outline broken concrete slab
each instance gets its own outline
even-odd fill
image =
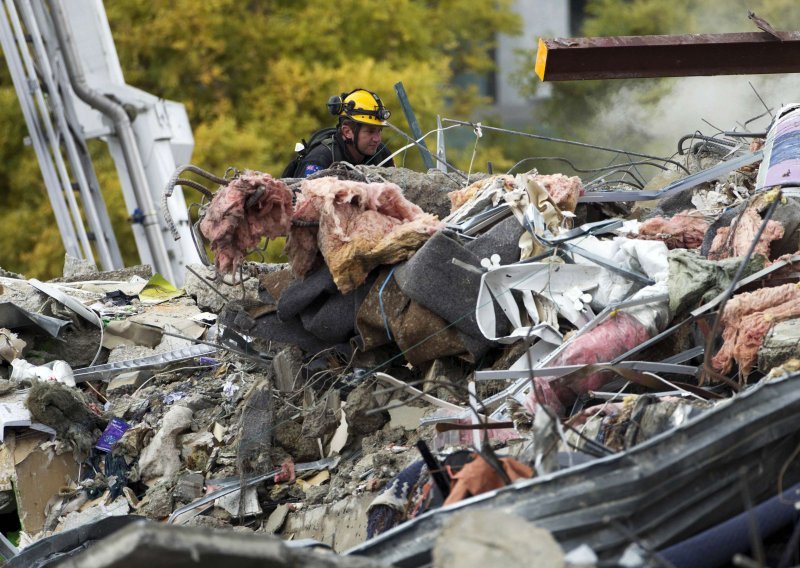
[[[208,568],[229,565],[239,568],[262,568],[266,566],[282,567],[304,566],[308,568],[383,568],[384,564],[365,558],[336,556],[330,553],[292,548],[278,538],[270,535],[244,534],[232,531],[218,531],[193,527],[184,527],[151,523],[136,523],[121,530],[95,544],[90,548],[60,564],[64,568],[137,568],[143,566],[169,566],[173,568]]]
[[[800,319],[791,319],[776,323],[765,336],[761,347],[758,352],[758,367],[762,372],[767,373],[774,367],[779,367],[791,359],[800,359]]]
[[[263,531],[269,534],[274,534],[282,528],[289,512],[289,506],[285,504],[281,504],[276,507],[264,524]]]
[[[177,501],[188,503],[202,496],[204,492],[205,476],[200,473],[193,472],[184,474],[179,477],[173,492],[173,498]]]
[[[122,495],[108,505],[104,502],[107,496],[103,495],[99,499],[100,502],[83,510],[69,513],[64,519],[58,531],[68,531],[84,525],[93,523],[114,516],[128,516],[130,509],[127,499]]]
[[[283,349],[274,356],[272,368],[275,374],[275,385],[277,389],[283,392],[291,392],[296,389],[295,385],[299,378],[302,365],[302,351],[295,346]]]
[[[116,393],[123,394],[130,394],[141,386],[154,375],[153,370],[138,370],[123,372],[115,376],[108,384],[106,388],[107,395]]]
[[[108,323],[104,329],[103,342],[103,347],[110,350],[121,345],[132,346],[139,345],[151,348],[155,347],[161,342],[163,335],[162,330],[136,322],[131,319],[121,321],[113,321]]]
[[[291,420],[284,420],[275,427],[273,435],[275,444],[286,450],[296,461],[301,462],[312,461],[320,458],[320,450],[315,438],[310,438],[303,436],[301,425]]]
[[[93,261],[74,257],[67,253],[64,259],[63,275],[65,279],[72,280],[88,279],[89,276],[97,272],[97,268]]]
[[[139,459],[139,472],[142,479],[151,485],[161,478],[173,475],[180,469],[180,452],[176,445],[178,435],[190,428],[193,414],[192,409],[175,404],[164,416],[163,421],[159,430],[151,441],[143,450]]]
[[[388,411],[370,412],[380,406],[375,397],[375,384],[365,382],[354,389],[348,396],[345,410],[348,426],[351,434],[361,435],[370,434],[383,427],[389,420],[389,416]]]
[[[215,313],[219,313],[227,302],[235,297],[241,299],[242,292],[240,283],[236,288],[222,284],[215,279],[216,274],[213,268],[198,264],[189,265],[184,278],[184,289],[188,295],[196,299],[197,306],[201,309]],[[258,279],[249,279],[243,283],[246,298],[258,299]],[[220,296],[215,289],[225,296]]]
[[[280,534],[285,539],[303,539],[310,538],[329,545],[337,551],[342,551],[361,543],[365,540],[367,533],[367,511],[375,495],[371,494],[348,496],[333,503],[319,506],[304,508],[290,512],[286,519],[284,527]]]
[[[460,568],[464,566],[502,566],[510,568],[528,568],[532,566],[545,566],[549,568],[561,568],[565,567],[564,552],[548,530],[536,527],[522,518],[496,510],[480,510],[458,512],[444,525],[433,549],[433,568]]]
[[[389,410],[390,419],[389,424],[389,428],[402,428],[406,430],[417,430],[420,426],[420,420],[429,412],[429,408],[424,407],[406,406],[398,406]]]

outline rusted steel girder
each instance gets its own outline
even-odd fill
[[[788,73],[800,71],[800,32],[778,32],[781,39],[764,32],[682,35],[539,39],[535,71],[542,81],[641,78],[687,76]]]

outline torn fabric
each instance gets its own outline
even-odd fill
[[[395,343],[410,363],[416,365],[448,356],[456,356],[473,363],[488,350],[486,345],[473,340],[422,305],[408,298],[402,291],[388,269],[383,269],[372,288],[358,309],[357,318],[357,326],[364,351]]]
[[[790,319],[775,324],[764,337],[762,345],[758,352],[758,366],[760,371],[767,375],[773,369],[781,366],[793,359],[800,357],[800,319]]]
[[[452,476],[453,483],[451,491],[444,503],[444,507],[469,497],[500,488],[505,485],[497,471],[480,455],[476,455],[474,459],[463,467],[460,471]],[[504,472],[512,482],[521,479],[527,479],[533,477],[534,472],[531,467],[510,457],[499,458]]]
[[[730,284],[741,263],[741,259],[728,259],[717,261],[707,260],[694,252],[682,249],[671,250],[668,257],[669,266],[668,287],[670,311],[675,314],[692,309],[709,301],[724,291]],[[753,254],[740,277],[744,278],[764,268],[764,257]]]

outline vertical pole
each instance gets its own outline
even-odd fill
[[[434,163],[426,144],[422,137],[423,135],[418,122],[409,101],[402,82],[397,82],[394,87],[414,139],[419,141],[420,144],[419,149],[426,169],[430,169],[434,168]]]
[[[437,114],[437,156],[438,158],[436,166],[441,172],[447,173],[445,138],[442,126],[441,116]]]
[[[475,381],[469,381],[468,385],[469,401],[472,408],[471,417],[471,421],[474,426],[480,424],[481,420],[478,412],[479,402],[477,396],[476,385]],[[473,428],[472,433],[473,439],[473,443],[477,451],[481,451],[482,447],[481,431],[477,428]]]

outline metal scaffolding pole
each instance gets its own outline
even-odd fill
[[[44,20],[45,13],[41,4],[36,2],[35,7],[40,9],[37,15],[29,2],[23,2],[19,4],[23,21],[32,41],[36,63],[47,90],[49,106],[68,159],[71,170],[81,196],[81,202],[89,228],[93,235],[98,256],[102,267],[106,270],[120,269],[124,266],[112,225],[90,161],[83,157],[87,154],[84,143],[74,136],[67,117],[67,109],[61,94],[65,81],[56,74],[58,61],[47,51],[41,28],[47,24]],[[53,37],[52,31],[48,29],[49,37]],[[67,75],[62,71],[65,80]],[[56,64],[51,66],[51,60]],[[37,18],[41,18],[42,25]]]
[[[16,38],[12,30],[7,11],[3,7],[0,11],[0,41],[29,133],[32,145],[36,154],[59,231],[67,253],[77,258],[84,258],[76,229],[70,217],[67,203],[53,159],[47,148],[47,137],[34,102],[33,91],[39,90],[38,81],[30,81],[25,71],[20,52],[26,49],[24,38]],[[82,225],[78,228],[83,229]]]

